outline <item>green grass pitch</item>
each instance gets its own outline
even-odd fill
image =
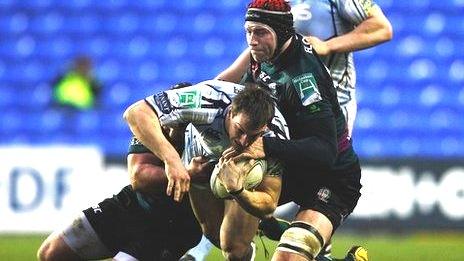
[[[434,233],[429,232],[403,236],[395,235],[354,235],[344,234],[336,235],[333,240],[333,256],[340,257],[344,256],[346,251],[354,244],[359,244],[365,246],[369,252],[369,260],[374,261],[388,261],[392,260],[423,261],[431,260],[452,261],[457,261],[464,260],[464,252],[462,249],[464,245],[464,233],[444,233],[440,232]],[[46,237],[43,235],[0,235],[0,260],[17,261],[23,261],[36,260],[35,254],[41,242]],[[258,254],[256,260],[265,260],[263,248],[261,242],[257,237],[256,241],[258,249]],[[207,261],[223,260],[219,251],[215,249],[208,257]],[[264,240],[269,251],[273,251],[275,247],[275,242]]]

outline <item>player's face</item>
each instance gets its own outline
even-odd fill
[[[245,25],[247,42],[251,50],[251,54],[254,60],[258,62],[263,62],[268,61],[272,58],[274,53],[276,49],[277,42],[275,33],[266,25],[259,23],[246,21]]]
[[[247,115],[243,113],[239,113],[234,116],[229,112],[229,116],[228,133],[232,146],[238,150],[241,150],[246,147],[250,145],[255,139],[263,134],[266,129],[266,126],[263,126],[257,129],[250,128],[250,119]]]

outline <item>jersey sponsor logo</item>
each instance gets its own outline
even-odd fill
[[[312,18],[311,5],[308,3],[299,3],[297,4],[292,4],[292,6],[291,11],[294,17],[294,20],[307,21],[311,19]]]
[[[331,195],[331,191],[327,188],[324,187],[320,189],[317,194],[319,200],[324,201],[322,202],[328,203],[329,198],[330,200]]]
[[[313,48],[311,44],[307,39],[308,38],[303,37],[302,41],[303,43],[304,51],[310,54],[314,53],[312,51]]]
[[[313,74],[311,73],[306,73],[292,79],[294,85],[299,95],[303,105],[306,106],[316,102],[322,100],[321,96],[317,87],[317,83],[315,78]]]
[[[97,204],[96,206],[92,206],[92,208],[95,214],[102,213],[102,211],[101,207]]]
[[[275,98],[277,94],[277,88],[278,84],[274,82],[271,82],[271,78],[266,72],[262,71],[261,71],[258,77],[264,85],[268,87],[271,92],[271,96],[272,96]]]
[[[183,108],[188,108],[192,109],[196,108],[200,108],[201,102],[200,104],[201,93],[198,91],[195,90],[193,91],[182,92],[178,94],[179,100],[179,105]]]
[[[172,111],[172,107],[168,97],[166,93],[164,92],[160,93],[159,93],[154,96],[154,101],[156,105],[164,114],[168,114]]]

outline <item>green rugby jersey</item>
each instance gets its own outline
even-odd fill
[[[351,141],[348,136],[347,125],[337,100],[337,94],[331,78],[327,69],[309,44],[305,43],[301,35],[295,35],[289,47],[272,62],[258,63],[252,60],[247,72],[242,79],[242,83],[251,82],[269,89],[277,100],[278,107],[287,122],[292,140],[305,139],[305,146],[296,143],[288,148],[295,150],[293,155],[290,151],[288,155],[292,155],[295,159],[289,157],[281,160],[301,163],[299,164],[331,164],[331,169],[342,169],[357,163],[358,159],[352,147]],[[335,151],[329,150],[325,153],[326,147],[335,146]],[[329,162],[332,156],[334,161]],[[327,142],[331,146],[326,146]]]

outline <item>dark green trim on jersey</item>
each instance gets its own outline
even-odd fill
[[[126,154],[130,154],[147,153],[152,153],[149,149],[144,146],[136,137],[132,137],[128,147],[128,153]]]

